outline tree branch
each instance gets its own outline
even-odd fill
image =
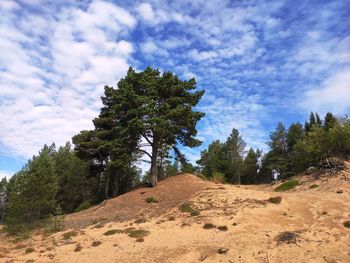
[[[138,149],[139,151],[147,155],[152,159],[152,155],[146,151],[142,149]]]
[[[152,146],[153,146],[153,144],[149,139],[148,137],[143,134],[141,134],[143,138],[145,138],[146,141]]]

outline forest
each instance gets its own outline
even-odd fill
[[[151,68],[138,72],[130,68],[125,77],[119,81],[116,88],[106,86],[102,100],[103,106],[98,117],[92,120],[94,129],[81,131],[63,146],[56,148],[55,144],[44,145],[38,154],[33,156],[22,169],[8,180],[4,179],[0,182],[0,222],[4,224],[9,233],[18,234],[46,223],[56,216],[83,210],[106,199],[115,197],[131,190],[140,185],[156,187],[158,180],[183,172],[192,173],[204,179],[233,184],[259,184],[268,183],[276,179],[283,179],[313,169],[317,169],[324,159],[335,156],[342,158],[350,154],[350,121],[348,117],[336,116],[329,112],[322,118],[316,113],[311,112],[310,116],[304,124],[292,123],[288,128],[281,122],[271,134],[268,143],[269,150],[265,153],[258,149],[249,148],[238,130],[233,127],[231,133],[224,143],[218,140],[211,142],[206,150],[202,151],[196,165],[189,163],[180,147],[198,147],[202,142],[197,139],[197,124],[205,113],[194,110],[205,90],[198,90],[194,79],[182,80],[172,72],[164,72]],[[139,167],[140,162],[150,163],[150,171],[142,171]]]

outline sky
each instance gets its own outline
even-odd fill
[[[304,122],[312,110],[322,115],[328,111],[341,115],[350,114],[350,0],[316,1],[297,0],[293,1],[227,1],[223,0],[161,1],[102,1],[98,0],[86,1],[63,0],[59,1],[25,0],[0,0],[0,177],[9,177],[21,167],[46,144],[63,145],[81,130],[93,128],[91,120],[98,116],[104,85],[116,86],[119,79],[125,75],[129,65],[140,71],[149,66],[165,71],[172,71],[182,79],[196,78],[198,89],[205,89],[205,94],[196,109],[205,112],[206,116],[198,123],[198,138],[204,142],[201,147],[183,150],[188,159],[193,162],[199,158],[200,152],[216,139],[225,140],[233,128],[238,128],[249,147],[265,149],[269,134],[280,121],[287,124],[298,121]]]

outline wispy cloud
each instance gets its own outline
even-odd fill
[[[264,148],[270,132],[278,121],[303,121],[308,111],[334,111],[341,114],[349,113],[350,26],[348,19],[350,13],[347,0],[325,1],[295,1],[292,6],[289,1],[259,1],[239,2],[213,0],[136,2],[128,1],[57,1],[22,1],[0,1],[0,127],[0,141],[9,156],[22,156],[27,159],[45,143],[55,142],[60,145],[82,129],[92,128],[91,119],[97,115],[100,107],[100,98],[105,84],[115,85],[118,79],[125,74],[129,65],[141,70],[149,65],[174,72],[184,79],[195,77],[199,88],[207,91],[197,108],[206,112],[206,116],[199,124],[199,136],[205,143],[198,149],[184,150],[193,162],[199,155],[199,151],[214,139],[224,140],[233,128],[238,128],[250,146]]]

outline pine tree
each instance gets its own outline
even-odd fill
[[[228,177],[228,181],[234,183],[232,182],[237,182],[239,185],[241,182],[242,168],[243,158],[245,151],[246,144],[243,139],[238,130],[233,128],[231,133],[227,139],[225,144],[226,152],[227,159],[229,160],[229,164],[230,176]]]
[[[3,222],[3,221],[5,217],[5,212],[7,204],[7,187],[8,183],[6,178],[3,178],[0,182],[0,223]]]
[[[43,149],[40,151],[38,156],[34,156],[23,169],[14,175],[14,179],[9,193],[7,211],[5,223],[9,232],[15,233],[21,230],[24,226],[29,226],[39,220],[47,218],[54,210],[56,203],[55,197],[58,189],[57,175],[56,175],[54,167],[54,162],[52,157],[54,153],[54,145],[49,147],[45,145]]]
[[[179,143],[185,146],[192,147],[199,146],[201,142],[195,138],[197,133],[196,126],[197,122],[204,116],[204,113],[194,111],[193,108],[197,104],[205,91],[195,91],[196,87],[195,80],[183,81],[171,72],[166,72],[161,75],[159,71],[149,67],[145,71],[137,73],[130,67],[126,77],[120,80],[118,84],[119,97],[119,105],[131,109],[120,121],[124,130],[124,135],[131,133],[137,133],[146,143],[139,143],[138,151],[147,155],[151,160],[151,186],[157,185],[157,163],[160,151],[164,147],[175,147]],[[145,151],[144,146],[150,146],[151,152]]]
[[[258,162],[260,151],[258,150],[255,152],[253,148],[249,148],[247,155],[244,160],[243,164],[242,175],[242,180],[243,184],[256,184],[258,179],[258,171],[259,167]]]
[[[325,116],[323,128],[327,131],[332,128],[335,127],[338,122],[337,118],[331,113],[329,112],[327,112]]]

